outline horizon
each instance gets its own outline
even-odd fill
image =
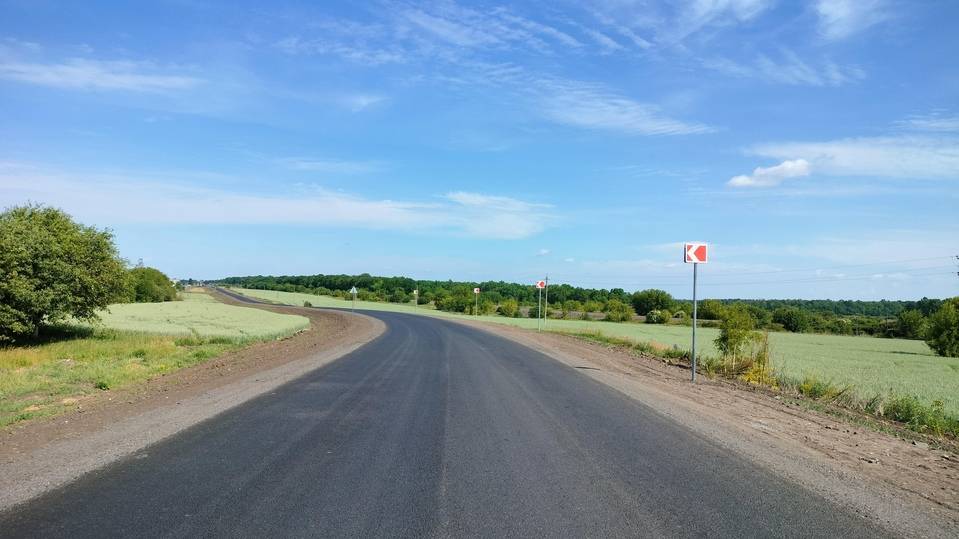
[[[424,280],[532,282],[544,277],[584,288],[664,289],[675,297],[691,296],[692,270],[679,258],[683,241],[709,242],[711,261],[698,270],[702,298],[751,299],[913,300],[959,296],[959,65],[954,61],[959,3],[939,0],[919,4],[895,0],[781,2],[772,0],[642,2],[605,0],[585,8],[574,2],[377,2],[358,6],[345,2],[316,6],[281,1],[264,8],[248,2],[163,2],[146,6],[118,2],[34,3],[0,0],[0,181],[0,208],[33,202],[61,208],[81,223],[113,230],[121,256],[159,269],[172,277],[340,274],[398,275]]]

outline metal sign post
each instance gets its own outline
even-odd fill
[[[352,304],[351,311],[355,311],[355,306],[357,294],[357,289],[354,285],[349,292],[352,294]]]
[[[474,288],[474,295],[475,301],[474,312],[474,316],[478,316],[478,299],[480,292],[480,288],[476,287],[478,288]]]
[[[418,289],[414,289],[413,293],[414,295],[414,308],[417,308],[418,306]]]
[[[540,280],[535,283],[535,287],[538,291],[537,316],[537,329],[539,332],[542,328],[541,326],[542,306],[542,295],[543,290],[546,286],[546,280]]]
[[[704,243],[684,243],[684,263],[693,263],[693,294],[692,298],[693,304],[692,331],[691,364],[691,381],[695,384],[697,367],[696,354],[696,340],[697,318],[697,282],[698,264],[708,262],[708,246]]]

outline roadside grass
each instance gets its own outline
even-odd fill
[[[51,328],[40,342],[31,345],[0,348],[0,427],[26,420],[53,415],[75,406],[92,393],[126,387],[186,367],[194,365],[254,342],[286,337],[309,326],[308,318],[220,304],[205,294],[184,294],[185,301],[156,304],[114,305],[99,324],[89,326],[69,324]]]
[[[918,432],[959,436],[959,358],[937,357],[923,341],[813,334],[769,333],[768,361],[762,366],[724,364],[712,341],[720,334],[717,328],[699,328],[700,369],[707,374],[734,378],[755,385],[760,385],[808,400],[842,407],[883,419],[899,422]],[[656,357],[668,363],[689,365],[690,328],[685,326],[551,319],[548,323],[549,330],[611,345],[626,347],[639,354]],[[357,301],[356,308],[485,321],[533,329],[538,326],[535,319],[494,316],[470,316],[440,311],[424,306]],[[237,288],[236,291],[255,298],[291,305],[302,305],[307,302],[316,307],[351,308],[352,302],[327,296]]]

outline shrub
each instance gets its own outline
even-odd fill
[[[506,299],[499,305],[498,310],[500,315],[507,317],[516,317],[519,310],[518,302],[514,299]]]
[[[165,274],[154,268],[139,266],[129,270],[129,280],[132,292],[130,300],[137,303],[155,303],[175,300],[177,295],[174,284]]]
[[[303,303],[303,307],[309,308],[313,307],[312,303],[309,301],[304,301]]]
[[[740,358],[751,341],[756,340],[755,323],[747,310],[741,306],[737,305],[726,310],[720,328],[720,334],[714,342],[724,357]]]
[[[667,324],[671,317],[671,312],[664,310],[650,310],[646,315],[645,322],[651,324]]]
[[[796,332],[802,332],[806,331],[810,328],[812,321],[808,313],[796,307],[781,307],[772,312],[772,321],[783,326],[787,331]]]
[[[944,302],[937,312],[929,317],[926,333],[926,342],[939,356],[959,357],[959,298],[953,298]]]
[[[675,303],[671,295],[663,290],[655,289],[648,289],[643,291],[635,292],[631,298],[631,304],[636,313],[641,316],[646,315],[651,311],[656,310],[660,311],[673,309]]]
[[[697,309],[697,318],[701,320],[720,320],[724,318],[725,307],[722,303],[716,300],[709,299],[699,302]]]
[[[633,315],[633,311],[632,307],[618,300],[613,299],[608,301],[604,309],[606,316],[606,320],[612,322],[619,322],[630,321]]]
[[[0,342],[36,338],[42,326],[55,323],[69,317],[82,320],[96,319],[98,310],[121,298],[127,288],[127,273],[114,245],[111,232],[77,224],[62,210],[27,204],[0,212]]]

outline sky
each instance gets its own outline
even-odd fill
[[[681,262],[683,241],[709,242],[711,260],[699,268],[699,297],[893,299],[959,296],[959,31],[959,3],[954,1],[838,0],[751,0],[475,2],[265,2],[182,0],[139,2],[0,0],[0,208],[33,202],[62,208],[83,223],[112,229],[122,257],[159,268],[173,277],[206,279],[255,274],[367,273],[428,279],[533,281],[543,277],[576,285],[633,290],[655,287],[690,298],[692,267]]]

